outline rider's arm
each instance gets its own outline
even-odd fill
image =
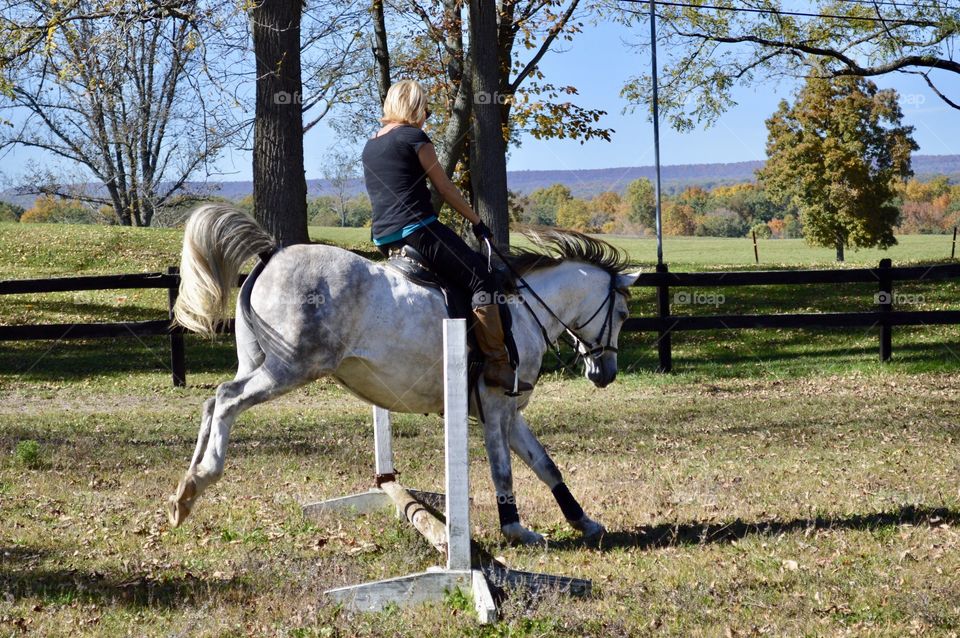
[[[473,210],[469,204],[463,197],[459,190],[447,176],[439,162],[433,145],[428,143],[421,146],[418,151],[418,157],[422,166],[434,187],[447,203],[472,224],[480,223],[480,218]]]

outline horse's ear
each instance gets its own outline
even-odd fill
[[[616,283],[618,288],[628,288],[635,284],[641,273],[639,270],[635,273],[621,274],[617,276],[617,280]]]

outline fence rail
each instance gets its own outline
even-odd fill
[[[960,264],[926,266],[892,267],[889,259],[883,259],[877,268],[815,270],[750,271],[671,273],[666,265],[658,266],[656,272],[642,274],[634,286],[656,289],[657,316],[628,319],[623,328],[627,332],[658,332],[658,370],[664,372],[672,370],[672,332],[702,330],[774,329],[808,328],[818,329],[879,327],[880,360],[887,361],[892,355],[892,330],[893,326],[924,325],[960,325],[960,310],[918,311],[898,311],[893,309],[893,282],[930,282],[960,279]],[[170,343],[170,364],[174,386],[184,386],[186,377],[184,329],[171,326],[172,310],[177,297],[180,280],[178,269],[170,266],[166,273],[129,274],[0,281],[0,295],[123,289],[166,289],[168,293],[168,318],[134,322],[51,324],[0,326],[0,341],[112,338],[128,336],[168,336]],[[670,289],[688,287],[726,287],[783,285],[850,284],[876,283],[877,287],[877,310],[870,312],[796,313],[750,315],[673,315],[670,308]],[[233,321],[228,321],[223,328],[224,333],[233,333]],[[241,274],[238,284],[246,277]]]

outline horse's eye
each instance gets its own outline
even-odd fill
[[[629,312],[625,311],[619,311],[618,316],[620,321],[625,321],[629,316]]]

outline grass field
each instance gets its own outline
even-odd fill
[[[655,349],[649,334],[624,338],[620,379],[604,391],[561,371],[546,374],[527,415],[588,510],[611,530],[600,547],[584,547],[568,532],[550,495],[525,468],[517,466],[516,487],[523,519],[552,540],[547,550],[502,545],[478,427],[470,426],[474,538],[513,567],[593,579],[596,596],[587,600],[512,598],[499,625],[478,627],[459,596],[420,610],[351,615],[323,600],[324,588],[412,572],[438,562],[425,542],[386,513],[358,520],[307,522],[299,514],[300,503],[365,489],[372,479],[370,409],[330,382],[319,382],[244,414],[233,432],[225,476],[201,502],[183,528],[170,530],[160,507],[190,460],[202,402],[233,370],[231,344],[188,339],[188,388],[171,389],[163,339],[0,345],[0,635],[61,636],[535,636],[958,635],[960,626],[960,328],[896,329],[892,363],[877,364],[875,330],[696,332],[675,337],[676,375],[654,375]],[[179,235],[171,231],[0,224],[0,262],[7,278],[102,272],[152,271],[176,262]],[[157,317],[166,305],[162,290],[4,297],[0,323]],[[870,286],[725,289],[722,313],[871,308]],[[436,416],[399,416],[396,425],[396,461],[406,483],[429,489],[442,485],[442,421]],[[741,266],[738,240],[687,240],[667,244],[667,254],[690,253],[674,270]],[[960,308],[959,287],[919,285],[914,290],[920,308]],[[893,256],[895,263],[933,259],[945,238],[907,237],[913,256]],[[315,229],[318,238],[362,247],[364,230]],[[634,313],[652,312],[652,297],[637,291]],[[783,253],[778,263],[828,263]],[[649,240],[626,240],[628,250],[649,250]],[[715,313],[716,306],[691,306],[676,311]],[[706,247],[724,255],[710,261]]]

